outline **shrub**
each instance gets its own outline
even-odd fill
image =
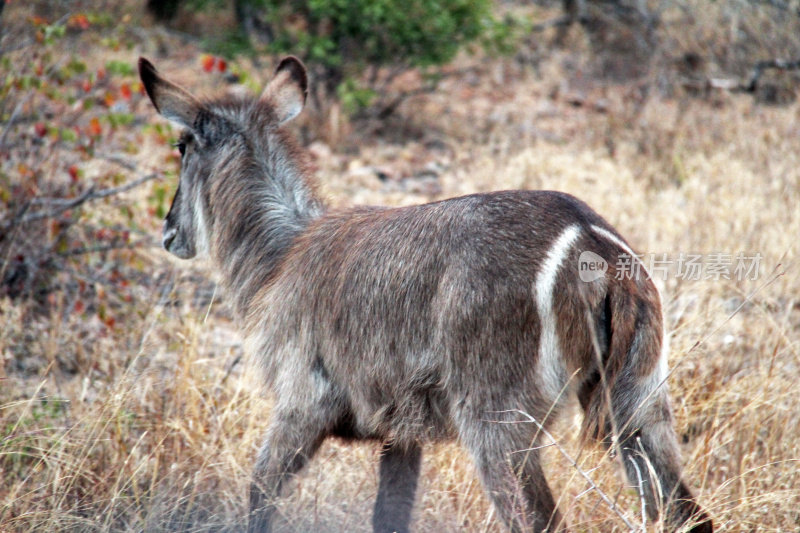
[[[295,54],[306,62],[327,96],[338,95],[344,103],[356,108],[366,107],[373,102],[373,96],[383,91],[397,75],[410,69],[434,67],[447,63],[462,49],[473,46],[508,48],[509,27],[493,17],[491,0],[235,0],[235,10],[241,34],[260,40],[268,52],[276,55]],[[191,5],[196,9],[219,8],[219,3],[212,0],[193,0]],[[214,50],[222,54],[232,49],[220,42]]]
[[[274,40],[269,47],[277,53],[291,52],[304,56],[309,62],[324,65],[333,77],[333,82],[339,84],[345,65],[363,68],[369,65],[413,66],[422,67],[442,64],[451,60],[459,49],[485,36],[493,23],[490,1],[484,0],[337,0],[250,0],[264,5],[264,12],[274,33]]]

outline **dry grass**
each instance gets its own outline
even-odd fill
[[[571,105],[564,97],[576,82],[563,68],[563,54],[541,65],[541,79],[510,61],[458,60],[470,73],[446,80],[439,93],[405,103],[400,128],[423,133],[401,144],[369,139],[360,147],[313,145],[322,186],[333,204],[368,203],[399,205],[494,189],[539,188],[564,190],[583,198],[614,224],[641,253],[759,253],[762,257],[758,280],[680,280],[673,271],[663,283],[664,306],[671,330],[671,389],[688,478],[722,531],[792,531],[800,528],[800,409],[797,380],[800,369],[800,283],[797,240],[800,230],[800,104],[777,108],[757,106],[748,96],[721,95],[712,102],[652,97],[638,103],[624,87],[580,87],[586,101],[603,101],[604,113]],[[41,305],[25,300],[0,299],[0,531],[238,531],[243,527],[249,471],[271,408],[260,392],[257,370],[245,355],[221,293],[193,298],[199,285],[209,287],[203,268],[172,260],[156,248],[140,247],[124,256],[92,256],[86,261],[126,261],[143,274],[127,290],[131,301],[115,300],[116,323],[108,326],[93,312],[76,313],[69,293],[55,292]],[[280,505],[280,531],[366,531],[377,484],[377,446],[326,444]],[[455,444],[427,448],[413,526],[418,531],[502,531],[467,457]],[[577,531],[624,531],[626,527],[554,447],[545,450],[546,470],[567,521]],[[566,420],[553,432],[558,441],[633,523],[639,523],[639,497],[621,478],[612,460],[595,450],[579,450],[575,420]],[[142,208],[133,214],[137,226],[157,240],[159,221],[144,209],[155,184],[132,192],[119,201]],[[142,169],[164,166],[171,148],[147,135],[136,140],[146,148],[131,156]],[[194,49],[189,46],[158,66],[193,84]],[[119,216],[116,202],[86,208],[88,220]],[[144,100],[137,100],[132,110],[151,123],[159,121]],[[115,53],[131,62],[139,51]],[[376,168],[390,178],[378,180]],[[101,65],[104,56],[87,59]]]

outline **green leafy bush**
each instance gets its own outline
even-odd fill
[[[383,64],[406,64],[410,66],[428,66],[441,64],[451,60],[461,47],[486,36],[495,24],[491,11],[491,1],[484,0],[247,0],[262,7],[267,24],[271,27],[275,38],[270,47],[277,52],[291,52],[301,54],[311,61],[335,68],[346,62]]]
[[[328,96],[337,95],[347,102],[347,107],[363,107],[375,102],[371,95],[381,93],[398,74],[409,69],[434,67],[447,63],[462,49],[477,46],[499,49],[508,47],[510,32],[507,25],[494,18],[491,0],[236,0],[235,10],[242,34],[262,41],[267,52],[278,55],[295,54],[309,65]],[[206,9],[218,6],[213,0],[192,0],[194,9]],[[218,53],[223,53],[231,47],[217,48]]]

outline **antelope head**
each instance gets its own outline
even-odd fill
[[[252,161],[264,158],[263,133],[276,128],[293,118],[303,109],[307,91],[306,69],[298,59],[290,56],[282,60],[272,81],[268,84],[261,97],[234,101],[201,101],[180,86],[162,77],[146,58],[139,59],[139,74],[147,93],[159,114],[183,128],[176,145],[182,155],[179,183],[164,223],[162,242],[165,249],[179,258],[187,259],[209,252],[216,219],[210,200],[222,190],[233,174],[238,174],[253,166]]]

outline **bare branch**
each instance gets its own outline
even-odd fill
[[[585,20],[567,15],[548,20],[531,26],[530,29],[531,32],[541,32],[551,28],[557,27],[562,28],[570,26],[577,21],[585,24]]]
[[[95,158],[103,159],[117,164],[129,170],[133,171],[137,170],[137,165],[132,161],[120,155],[116,154],[112,154],[108,155],[101,154],[99,155],[95,155]]]
[[[776,9],[782,11],[792,13],[796,15],[800,16],[800,8],[793,7],[788,3],[783,0],[752,0],[756,3],[764,4],[768,6]]]
[[[57,216],[66,211],[74,208],[88,201],[98,199],[109,197],[132,189],[140,185],[157,177],[158,173],[152,173],[120,186],[96,190],[93,185],[80,195],[71,199],[42,197],[31,200],[30,205],[42,205],[53,206],[52,209],[42,210],[25,215],[28,205],[13,219],[5,225],[5,229],[18,225]]]
[[[134,249],[140,247],[142,244],[153,245],[152,239],[142,239],[132,242],[125,242],[121,241],[105,245],[101,245],[82,247],[70,249],[62,252],[56,252],[56,255],[63,257],[105,252],[122,249]]]
[[[6,124],[1,137],[0,138],[0,149],[5,148],[6,146],[6,141],[7,137],[21,110],[30,99],[33,95],[29,94],[18,102]]]
[[[32,38],[26,38],[24,39],[14,40],[16,41],[11,47],[7,48],[0,46],[0,57],[6,54],[26,48],[36,41]],[[69,19],[72,14],[71,12],[67,12],[67,13],[50,25],[53,26],[58,26],[64,24]],[[2,27],[0,27],[0,36],[5,37],[6,32],[2,31]],[[5,0],[0,3],[0,7],[5,4]],[[2,39],[0,39],[0,44],[2,44]]]

